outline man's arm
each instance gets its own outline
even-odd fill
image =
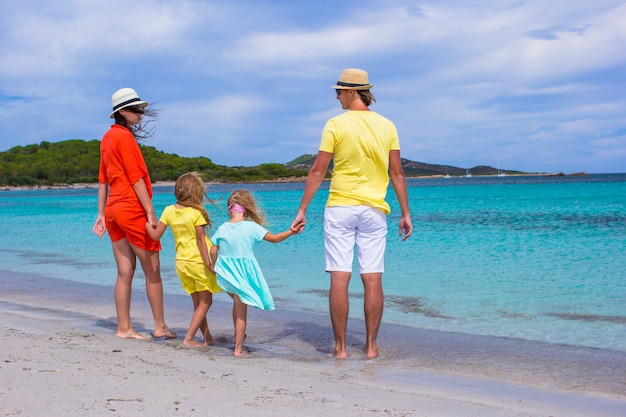
[[[402,238],[402,240],[406,240],[412,233],[413,228],[410,215],[410,211],[408,203],[408,195],[405,174],[401,163],[400,150],[391,150],[389,156],[389,172],[391,181],[398,201],[401,209],[401,216],[399,224],[399,234]]]
[[[315,161],[312,166],[307,177],[301,203],[296,216],[290,228],[293,233],[299,233],[304,227],[306,223],[306,212],[311,202],[325,177],[329,165],[332,158],[332,153],[321,151],[319,151]]]

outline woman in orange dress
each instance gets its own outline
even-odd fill
[[[141,121],[148,103],[141,100],[132,88],[122,88],[114,93],[112,97],[113,111],[110,116],[115,122],[103,137],[100,146],[100,159],[98,205],[98,215],[92,231],[101,238],[107,230],[111,239],[118,274],[114,292],[118,324],[116,334],[119,338],[148,338],[133,329],[130,319],[130,309],[133,277],[138,258],[144,272],[146,281],[146,290],[155,322],[155,329],[152,335],[156,338],[176,338],[164,322],[163,292],[160,268],[159,252],[161,248],[160,242],[151,239],[145,228],[146,222],[155,227],[159,224],[152,203],[152,188],[148,170],[138,144],[137,140],[146,137]]]

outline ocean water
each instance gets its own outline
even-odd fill
[[[409,179],[409,195],[415,231],[404,243],[397,237],[398,206],[391,188],[388,197],[393,212],[388,216],[389,232],[384,280],[386,307],[382,321],[422,329],[596,348],[626,353],[626,173],[577,177],[514,177]],[[113,287],[116,271],[108,236],[100,239],[90,232],[96,215],[97,189],[72,189],[64,190],[33,190],[0,192],[0,269]],[[263,242],[256,246],[256,253],[276,301],[278,309],[327,314],[328,274],[324,272],[322,233],[323,206],[327,195],[327,185],[319,191],[307,214],[307,226],[303,233],[278,244]],[[208,192],[217,204],[207,206],[216,226],[226,220],[225,201],[233,188],[250,188],[267,215],[269,230],[280,231],[288,228],[301,199],[303,184],[210,185]],[[184,295],[175,273],[173,241],[169,232],[164,235],[161,259],[165,293]],[[362,317],[362,287],[356,271],[351,284],[351,317]],[[154,203],[157,213],[174,201],[172,187],[155,187]],[[139,272],[134,285],[139,289],[144,285]]]

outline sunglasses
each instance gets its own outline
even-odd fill
[[[126,107],[126,110],[138,114],[143,114],[145,113],[145,109],[143,106],[139,105],[134,105],[136,106],[132,106]]]

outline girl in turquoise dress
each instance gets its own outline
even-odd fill
[[[258,208],[252,194],[246,190],[234,190],[228,200],[228,211],[230,220],[222,224],[213,235],[211,239],[213,245],[210,253],[219,286],[231,296],[234,302],[233,309],[235,356],[242,356],[247,320],[247,306],[250,305],[265,310],[271,310],[275,308],[273,299],[262,272],[254,255],[253,246],[262,240],[274,243],[281,242],[293,234],[291,230],[273,234],[263,227],[264,217]]]
[[[205,185],[197,173],[187,173],[180,176],[176,181],[174,193],[176,198],[176,204],[168,206],[164,209],[156,229],[146,223],[146,230],[153,240],[159,240],[169,225],[174,238],[176,250],[176,271],[183,288],[192,298],[194,309],[194,313],[183,343],[190,346],[202,346],[199,342],[194,339],[198,329],[202,332],[204,345],[213,344],[213,338],[209,330],[206,315],[212,303],[212,294],[222,291],[218,285],[214,274],[211,270],[209,251],[211,244],[206,233],[206,227],[211,226],[211,222],[203,203],[205,199],[209,201],[205,191]]]

